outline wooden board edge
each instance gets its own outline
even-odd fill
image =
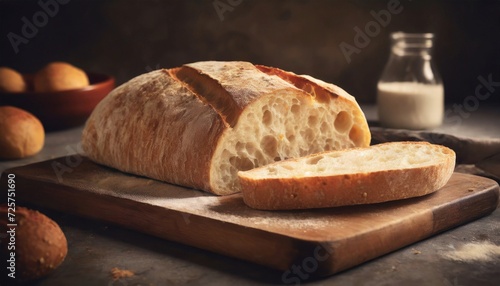
[[[100,194],[88,193],[84,196],[73,188],[67,186],[50,183],[41,184],[37,181],[22,177],[16,176],[16,201],[19,206],[23,203],[43,207],[70,214],[110,223],[160,238],[203,249],[279,270],[286,270],[292,262],[303,255],[301,250],[308,247],[309,243],[290,237],[255,228],[245,227],[228,222],[219,221],[193,214],[186,214],[175,210],[171,210],[144,203],[137,207],[138,202],[123,198]],[[62,204],[51,199],[50,190],[55,188],[69,198]],[[161,212],[166,219],[163,225],[154,222],[154,216],[148,215],[152,212]],[[211,228],[210,232],[218,233],[221,239],[203,235],[207,232],[206,228]],[[6,184],[7,176],[1,175],[0,184]],[[126,212],[126,217],[116,214]],[[92,211],[83,210],[92,206]],[[152,226],[145,230],[144,225]],[[8,171],[15,174],[15,170]],[[239,241],[249,242],[243,244]],[[31,191],[22,191],[27,189]]]
[[[457,200],[457,203],[434,208],[433,210],[433,219],[434,223],[433,228],[433,234],[437,234],[444,231],[477,219],[492,213],[499,206],[500,198],[500,187],[497,182],[489,178],[481,177],[485,183],[489,183],[489,185],[478,188],[478,186],[472,186],[467,189],[462,191],[467,192],[479,192],[478,195],[468,197],[468,201],[462,200]],[[466,217],[460,214],[466,212],[473,215]]]
[[[412,225],[404,222],[395,225],[389,226],[400,233],[396,243],[386,244],[382,247],[377,248],[373,248],[371,253],[359,256],[355,256],[357,248],[356,241],[364,241],[361,236],[357,239],[352,239],[348,241],[337,241],[333,243],[325,241],[316,243],[315,247],[321,246],[330,254],[332,258],[321,266],[315,274],[315,276],[322,277],[334,274],[348,269],[374,259],[433,236],[448,230],[465,224],[490,214],[497,208],[500,201],[500,188],[497,182],[488,178],[481,177],[482,181],[489,186],[480,186],[485,188],[478,193],[479,188],[471,188],[465,191],[478,192],[473,198],[473,199],[464,200],[460,198],[456,200],[456,204],[452,203],[439,207],[436,207],[426,212],[421,213],[412,220]],[[419,229],[420,236],[406,235],[412,233],[411,229]],[[386,234],[388,229],[379,229],[378,232],[382,240],[385,232]],[[460,215],[464,210],[468,211],[469,216]],[[478,177],[477,176],[466,174],[466,176]],[[344,259],[338,259],[339,255]],[[336,263],[341,260],[344,263]],[[452,213],[451,217],[448,213]]]
[[[225,222],[215,222],[205,217],[189,214],[188,218],[182,217],[183,221],[189,220],[189,224],[178,223],[179,219],[172,219],[173,225],[169,227],[181,233],[192,232],[194,228],[202,229],[208,226],[213,227],[225,238],[235,235],[241,239],[253,240],[253,245],[248,245],[248,249],[242,249],[240,244],[235,244],[230,241],[214,242],[214,239],[195,234],[193,241],[186,241],[185,236],[166,233],[164,229],[151,229],[144,231],[138,226],[150,223],[152,218],[144,214],[153,211],[166,211],[156,206],[145,204],[139,209],[132,208],[131,200],[106,195],[92,194],[98,202],[102,200],[101,204],[93,207],[97,210],[90,215],[78,208],[83,206],[66,204],[59,205],[52,201],[49,194],[51,187],[61,189],[68,195],[79,195],[73,188],[53,183],[41,184],[36,180],[20,176],[16,182],[19,190],[32,187],[37,188],[36,192],[32,191],[25,193],[21,190],[19,200],[49,208],[95,219],[101,220],[146,233],[151,235],[189,245],[284,271],[282,281],[294,281],[298,277],[304,277],[296,274],[297,269],[303,269],[302,274],[311,278],[331,275],[371,260],[449,229],[486,215],[494,211],[498,205],[500,189],[495,181],[483,178],[492,182],[486,190],[479,193],[475,200],[460,202],[460,207],[451,210],[454,214],[450,220],[446,214],[449,210],[449,206],[439,207],[429,212],[419,214],[421,218],[415,218],[421,222],[418,229],[424,229],[419,237],[409,236],[398,239],[397,243],[386,245],[381,249],[374,248],[371,252],[363,256],[352,255],[352,250],[356,248],[356,239],[350,242],[336,241],[307,241],[252,228],[245,228],[242,232],[242,227]],[[116,211],[113,207],[126,207],[132,213],[128,216],[134,221],[131,228],[130,223],[121,222],[122,218],[113,215]],[[416,227],[402,223],[391,226],[402,233],[409,232]],[[470,208],[474,211],[472,216],[465,218],[459,215],[459,211],[464,208]],[[0,180],[5,186],[7,173],[16,173],[16,167],[3,172]],[[166,216],[180,216],[187,215],[173,210],[167,210]],[[263,236],[262,241],[254,241],[256,232]],[[352,257],[338,264],[341,257]],[[112,219],[104,219],[110,214]],[[260,257],[257,253],[264,253]],[[117,204],[117,198],[121,205]],[[83,196],[80,201],[84,201]],[[362,240],[361,236],[358,241]]]

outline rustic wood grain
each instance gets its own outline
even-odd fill
[[[327,275],[341,271],[490,213],[497,208],[499,197],[499,187],[495,181],[477,176],[455,173],[446,186],[433,194],[418,198],[371,205],[312,210],[270,212],[254,210],[246,206],[239,194],[221,197],[141,177],[126,174],[94,163],[83,157],[70,160],[66,157],[6,170],[2,175],[1,185],[6,186],[7,174],[16,174],[16,200],[20,203],[27,203],[108,222],[156,236],[283,270],[283,281],[296,282],[302,275],[315,276]]]

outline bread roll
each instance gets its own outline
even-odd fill
[[[63,62],[51,62],[35,74],[33,81],[35,92],[53,92],[76,89],[85,87],[89,85],[89,79],[84,71],[70,64]]]
[[[28,89],[24,79],[22,75],[16,71],[10,68],[6,67],[0,67],[0,92],[6,92],[11,93],[24,92]]]
[[[393,142],[362,148],[353,148],[348,150],[324,152],[296,159],[292,159],[271,164],[251,170],[239,172],[240,181],[244,202],[252,208],[267,210],[280,210],[318,208],[360,204],[376,203],[421,196],[434,192],[445,185],[453,173],[455,164],[455,155],[454,151],[446,147],[425,142]]]
[[[15,253],[16,257],[15,274],[15,281],[23,282],[32,281],[47,275],[57,268],[64,260],[68,251],[66,238],[58,224],[40,212],[17,206],[15,210],[15,223],[18,225],[15,228]],[[8,210],[6,206],[0,206],[0,226],[2,234],[6,234],[11,227],[7,227],[7,223],[8,214]],[[2,240],[2,251],[10,255],[11,250],[8,250],[6,246],[11,237],[9,235]]]
[[[36,154],[43,148],[45,136],[43,125],[34,115],[20,108],[9,106],[0,106],[0,158],[7,159],[17,159],[27,157]]]
[[[370,132],[364,115],[353,97],[337,86],[306,76],[301,76],[274,68],[259,66],[246,62],[219,62],[211,61],[188,64],[178,68],[154,71],[137,77],[118,87],[99,103],[89,118],[83,131],[82,146],[88,157],[97,162],[127,172],[222,195],[239,192],[240,188],[237,174],[238,170],[246,170],[288,158],[293,158],[327,150],[333,150],[370,145]]]

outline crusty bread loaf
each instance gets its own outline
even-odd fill
[[[318,208],[360,204],[376,203],[421,196],[434,192],[446,184],[453,172],[455,164],[455,155],[454,151],[446,147],[425,142],[392,142],[361,148],[354,148],[342,151],[331,151],[283,161],[246,171],[242,171],[238,173],[244,200],[247,205],[255,209],[276,210]]]
[[[365,117],[354,98],[338,87],[307,76],[301,76],[274,68],[259,66],[246,62],[221,62],[211,61],[194,63],[167,70],[158,70],[139,76],[116,88],[98,105],[86,123],[82,138],[83,148],[89,158],[97,162],[123,171],[223,195],[239,192],[238,170],[247,170],[279,160],[298,157],[327,150],[333,150],[370,145],[370,134]]]

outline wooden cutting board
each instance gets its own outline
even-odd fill
[[[15,174],[17,203],[24,202],[113,223],[152,235],[283,270],[283,281],[297,281],[301,275],[316,276],[328,275],[354,266],[453,227],[491,213],[498,206],[499,186],[495,181],[477,176],[455,173],[446,186],[433,194],[418,198],[380,204],[313,210],[272,212],[253,210],[244,204],[240,195],[218,197],[199,191],[127,174],[95,164],[83,157],[77,156],[73,158],[65,157],[7,170],[3,173],[1,185],[6,186],[7,174]]]

